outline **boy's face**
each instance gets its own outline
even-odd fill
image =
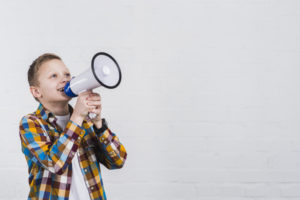
[[[33,95],[39,99],[41,103],[56,102],[68,102],[71,98],[65,95],[64,91],[62,90],[68,81],[70,81],[71,77],[70,73],[68,69],[62,61],[57,59],[53,59],[51,60],[46,62],[42,64],[37,73],[39,84],[39,86],[34,86],[34,89],[30,89]]]

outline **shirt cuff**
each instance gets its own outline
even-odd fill
[[[93,127],[96,134],[100,134],[104,132],[107,128],[107,126],[102,125],[102,126],[99,130],[94,124]]]
[[[66,133],[67,134],[73,138],[75,141],[77,138],[78,137],[83,137],[84,133],[84,128],[78,124],[71,120],[70,119],[68,123],[67,123],[65,131],[66,130],[67,130]]]
[[[94,130],[97,135],[101,135],[106,129],[108,129],[107,123],[106,122],[104,118],[102,120],[102,127],[98,129],[94,124],[93,126]]]

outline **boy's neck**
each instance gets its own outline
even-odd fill
[[[48,102],[44,102],[42,103],[44,107],[44,108],[51,112],[55,115],[61,116],[66,115],[70,112],[69,111],[68,102],[52,102],[54,103]]]

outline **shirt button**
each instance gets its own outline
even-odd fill
[[[101,141],[104,141],[104,138],[102,136]]]
[[[91,189],[92,190],[95,188],[92,186]]]
[[[86,172],[89,170],[85,169],[83,170]]]

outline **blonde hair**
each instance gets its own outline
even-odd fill
[[[45,62],[55,59],[61,60],[62,59],[58,56],[52,53],[47,53],[43,54],[34,60],[30,66],[27,73],[29,86],[39,86],[38,76],[38,72],[40,68]],[[34,97],[36,101],[40,102],[39,101],[38,99]]]

